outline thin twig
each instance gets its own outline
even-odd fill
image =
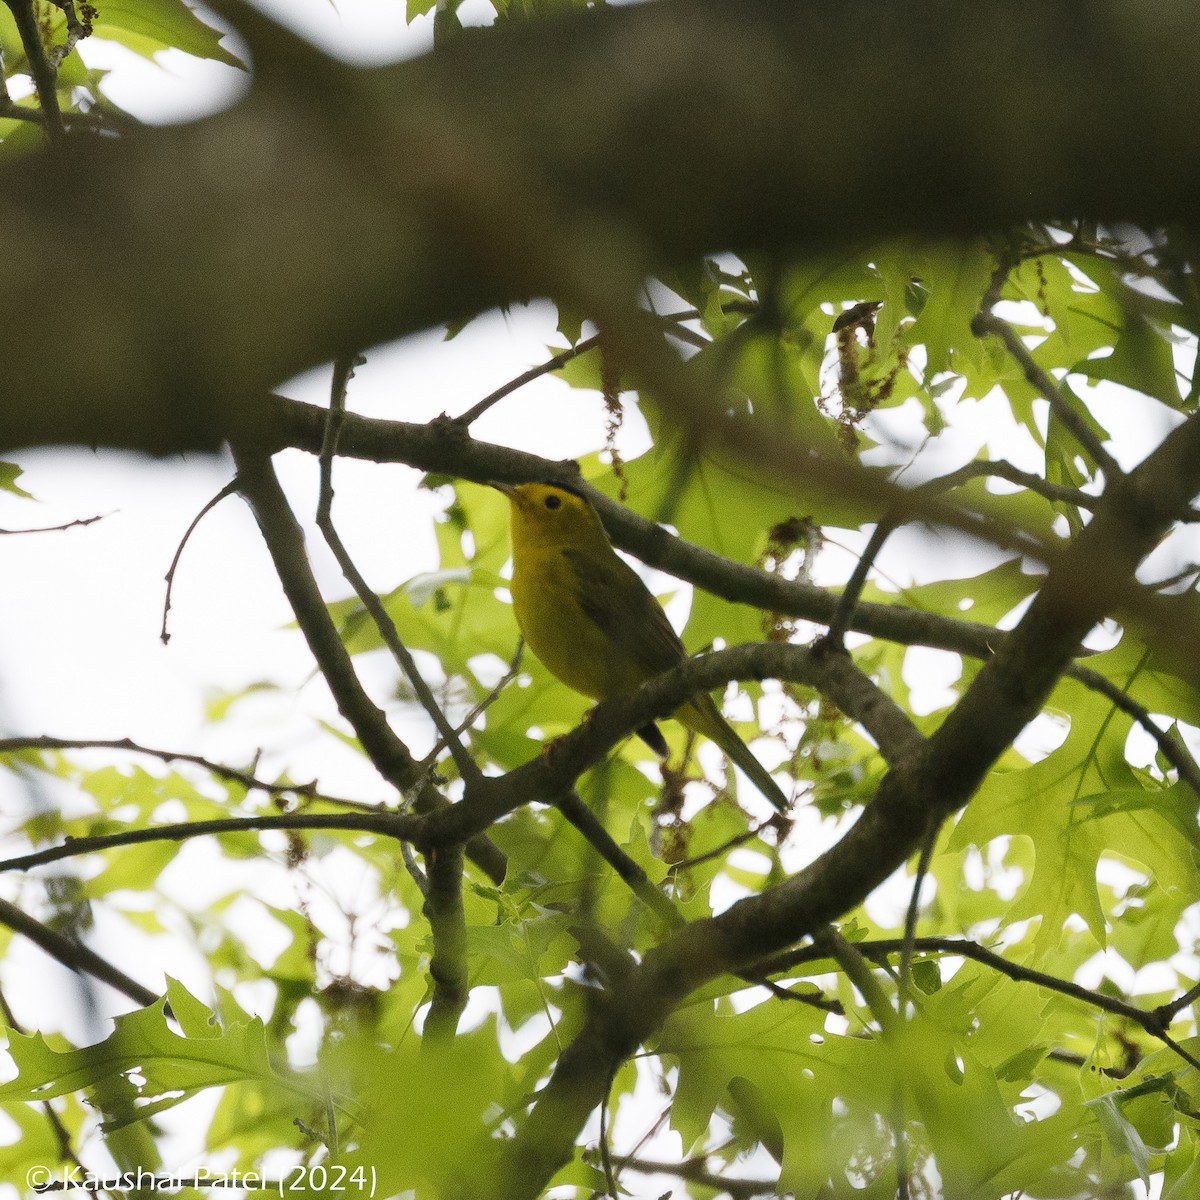
[[[738,977],[753,985],[763,987],[779,1000],[804,1004],[823,1012],[838,1015],[844,1015],[844,1007],[839,1000],[828,998],[820,992],[801,992],[780,985],[764,977],[759,977],[750,972],[740,972]]]
[[[335,364],[331,401],[325,438],[320,453],[320,489],[316,522],[348,582],[371,617],[385,643],[450,752],[461,777],[469,784],[478,782],[482,773],[429,688],[378,595],[370,588],[352,560],[333,523],[332,516],[333,489],[332,469],[345,408],[346,389],[358,359],[344,359]]]
[[[426,874],[422,869],[409,843],[401,841],[400,845],[401,857],[406,869],[423,898],[429,897],[429,884]]]
[[[858,559],[851,577],[839,597],[823,640],[832,647],[843,648],[846,632],[851,622],[870,570],[887,539],[900,523],[899,514],[889,513],[877,523],[862,553]]]
[[[911,981],[911,967],[919,913],[921,887],[928,872],[940,825],[935,825],[930,830],[920,853],[906,914],[898,982],[898,1009],[901,1019],[906,1019]]]
[[[1177,1013],[1200,998],[1200,982],[1176,999],[1153,1010],[1155,1014],[1162,1022],[1165,1027]]]
[[[498,402],[532,381],[560,369],[572,360],[598,346],[602,339],[600,335],[593,335],[579,342],[540,364],[536,365],[489,394],[461,415],[450,419],[456,426],[466,429]],[[658,319],[665,324],[678,324],[684,321],[702,319],[699,310],[692,309],[676,313],[661,315]],[[722,311],[754,313],[758,306],[751,301],[722,303]],[[693,345],[702,346],[709,344],[709,339],[682,329],[677,329],[670,332]]]
[[[250,791],[257,791],[276,796],[292,795],[366,812],[383,812],[382,806],[335,796],[319,791],[315,780],[301,784],[268,782],[248,772],[193,754],[144,746],[127,739],[71,739],[46,736],[0,738],[0,755],[33,750],[51,751],[101,749],[128,751],[157,759],[165,763],[186,762],[199,766],[217,777],[241,784]]]
[[[1123,473],[1116,461],[1108,452],[1084,419],[1077,411],[1056,380],[1038,364],[1012,325],[988,310],[981,309],[972,322],[972,330],[978,337],[990,333],[1000,338],[1009,352],[1019,365],[1028,383],[1047,400],[1055,416],[1067,431],[1102,470],[1109,480],[1120,479]]]
[[[573,359],[599,345],[601,340],[600,335],[593,335],[528,370],[489,394],[461,415],[452,419],[455,425],[466,429],[498,402],[528,383],[561,368]]]
[[[1038,476],[1021,471],[1004,461],[975,460],[954,471],[926,482],[913,489],[905,504],[893,506],[878,522],[856,564],[853,572],[837,601],[825,638],[831,645],[843,645],[846,631],[850,628],[870,571],[888,538],[907,519],[906,514],[925,497],[942,494],[976,478],[987,476],[1002,478],[1034,492],[1053,502],[1062,502],[1093,511],[1101,500],[1076,488],[1051,483]]]
[[[723,856],[730,851],[759,837],[763,830],[771,827],[776,819],[772,817],[728,838],[725,842],[707,851],[668,864],[668,873],[671,877],[704,863]]]
[[[429,968],[433,994],[425,1023],[423,1046],[429,1049],[452,1041],[469,996],[466,925],[462,891],[464,856],[461,844],[427,849],[423,913],[429,925],[433,947]],[[332,473],[349,382],[362,358],[353,356],[340,359],[334,364],[330,411],[320,455],[320,490],[316,520],[346,579],[350,582],[437,729],[447,743],[461,775],[469,784],[483,777],[423,679],[389,615],[352,560],[332,521],[333,491]]]
[[[684,920],[670,900],[652,883],[644,869],[621,848],[575,791],[571,790],[558,798],[556,806],[566,819],[582,834],[634,893],[670,930],[684,925]]]
[[[615,1069],[610,1073],[609,1084],[600,1107],[599,1151],[606,1182],[606,1195],[612,1200],[620,1200],[616,1175],[613,1166],[609,1141],[609,1123],[612,1085],[616,1074]]]
[[[897,1081],[893,1094],[891,1111],[888,1118],[892,1129],[895,1157],[896,1200],[910,1200],[909,1160],[907,1134],[902,1085]]]
[[[350,832],[367,832],[414,841],[420,840],[425,822],[419,815],[387,812],[373,813],[319,814],[293,813],[213,819],[130,829],[113,834],[72,837],[59,845],[0,861],[0,873],[22,870],[109,849],[157,841],[183,841],[202,836],[242,832],[315,829]]]
[[[81,21],[76,12],[74,0],[49,0],[65,14],[67,33],[66,42],[51,49],[49,56],[51,64],[56,72],[64,61],[74,49],[78,42],[92,35],[93,29],[91,22],[87,15],[90,10],[90,5],[85,5],[85,19]]]
[[[941,477],[937,481],[942,491],[952,489],[979,477],[992,477],[999,478],[1039,495],[1049,501],[1069,504],[1093,512],[1100,504],[1103,498],[1072,486],[1054,483],[1038,475],[1023,471],[1005,460],[984,460],[976,459]]]
[[[720,1195],[728,1195],[733,1200],[752,1200],[759,1196],[774,1196],[778,1194],[779,1180],[759,1180],[734,1178],[711,1172],[704,1157],[689,1159],[681,1163],[647,1160],[633,1157],[622,1160],[622,1167],[627,1167],[641,1174],[666,1174],[711,1190]]]
[[[505,673],[488,694],[475,705],[467,715],[455,728],[455,733],[459,736],[471,727],[475,722],[499,697],[507,686],[519,673],[522,661],[525,644],[523,637],[518,637],[516,649]],[[441,751],[446,748],[446,741],[440,740],[421,762],[421,766],[427,771],[432,769]]]
[[[0,535],[15,536],[26,534],[36,534],[65,531],[73,528],[87,526],[105,518],[103,513],[92,517],[74,519],[62,524],[43,527],[35,527],[18,529],[0,528]]]
[[[227,484],[203,506],[186,529],[173,557],[168,570],[164,578],[166,583],[160,638],[164,645],[169,643],[170,635],[167,628],[168,616],[171,606],[174,577],[184,549],[197,526],[212,509],[225,498],[236,493],[238,486],[236,478]]]
[[[73,1164],[83,1176],[87,1175],[86,1169],[75,1151],[70,1133],[49,1100],[42,1102],[41,1107],[54,1135],[58,1148],[60,1162]],[[0,990],[0,1010],[8,1028],[24,1035],[26,1031],[18,1021],[4,994]],[[95,1200],[97,1193],[95,1188],[89,1186],[83,1189]]]
[[[874,977],[863,953],[864,943],[851,944],[834,927],[827,927],[813,936],[813,947],[821,951],[823,955],[834,959],[862,996],[868,1008],[885,1036],[891,1036],[897,1029],[897,1016],[878,981]]]
[[[987,966],[1015,980],[1034,984],[1070,997],[1088,1005],[1130,1020],[1173,1049],[1189,1064],[1200,1069],[1200,1062],[1166,1034],[1166,1025],[1174,1014],[1170,1005],[1150,1010],[1046,973],[1014,963],[975,941],[950,937],[927,936],[914,939],[914,951],[943,954],[967,958]],[[786,974],[805,963],[832,957],[831,950],[815,943],[756,965],[756,969],[769,974]],[[853,947],[860,955],[878,960],[903,952],[905,939],[875,939],[856,943]]]
[[[1124,689],[1102,674],[1090,668],[1074,665],[1066,672],[1067,676],[1108,698],[1116,708],[1130,716],[1155,742],[1161,754],[1179,772],[1179,777],[1191,787],[1196,796],[1200,798],[1200,767],[1175,728],[1163,731],[1153,720],[1150,711],[1131,697]]]

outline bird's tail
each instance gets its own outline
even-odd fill
[[[726,755],[750,780],[764,797],[781,812],[787,812],[790,807],[790,800],[737,733],[721,714],[710,696],[704,694],[676,712],[675,717],[688,727],[708,738],[720,747]]]

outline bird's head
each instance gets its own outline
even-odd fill
[[[515,485],[496,483],[491,485],[504,493],[510,499],[514,550],[529,545],[542,547],[583,548],[600,543],[608,546],[608,538],[596,512],[584,496],[569,486],[559,483],[532,482]]]

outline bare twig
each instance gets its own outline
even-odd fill
[[[682,917],[671,902],[651,881],[642,867],[619,846],[590,809],[574,790],[568,790],[556,802],[556,806],[566,819],[582,834],[634,893],[659,919],[668,929],[677,928],[684,923]]]
[[[1154,1010],[1155,1015],[1161,1020],[1165,1027],[1179,1011],[1200,999],[1200,983],[1197,984],[1175,1000],[1160,1006]]]
[[[975,941],[951,937],[928,936],[913,939],[914,952],[936,953],[967,958],[987,966],[1015,980],[1034,984],[1070,997],[1090,1006],[1129,1020],[1172,1048],[1188,1063],[1200,1069],[1200,1062],[1166,1033],[1170,1018],[1190,999],[1148,1010],[1100,991],[1086,988],[1074,982],[1012,962]],[[830,958],[831,950],[815,943],[809,946],[758,964],[757,968],[765,973],[786,974],[805,963]],[[879,961],[904,952],[905,938],[860,941],[853,945],[860,955]]]
[[[972,330],[979,336],[992,334],[1000,338],[1009,352],[1021,367],[1026,379],[1048,402],[1054,415],[1110,481],[1122,477],[1122,470],[1072,404],[1055,379],[1037,363],[1012,325],[997,316],[989,309],[981,309],[972,322]]]
[[[56,72],[63,62],[74,49],[78,42],[92,35],[93,29],[90,18],[91,14],[94,10],[86,1],[83,6],[83,17],[82,21],[76,11],[74,0],[51,0],[64,14],[66,19],[67,37],[64,43],[53,48],[49,55],[51,64]]]
[[[525,644],[523,637],[518,637],[516,649],[505,673],[485,697],[478,702],[455,728],[455,733],[459,736],[471,727],[475,722],[499,697],[508,684],[519,674],[524,652]],[[445,740],[440,740],[421,762],[421,766],[428,771],[435,765],[438,755],[446,746]]]
[[[331,795],[318,790],[316,780],[302,784],[269,782],[245,771],[193,754],[144,746],[129,739],[71,739],[46,736],[0,738],[0,755],[32,750],[53,751],[99,749],[126,751],[151,757],[166,763],[187,762],[202,768],[216,776],[242,785],[250,791],[257,791],[276,796],[292,795],[367,812],[381,811],[380,806]]]
[[[897,1015],[870,969],[863,952],[863,944],[851,944],[834,927],[827,927],[813,935],[813,947],[825,957],[832,957],[861,994],[869,1010],[885,1036],[891,1036],[897,1029]]]
[[[58,525],[17,529],[0,528],[0,535],[15,536],[25,534],[36,534],[65,531],[73,528],[87,526],[103,519],[104,515],[100,514],[92,517],[75,519]],[[0,115],[8,115],[1,112]]]
[[[902,521],[898,513],[892,512],[883,517],[876,525],[862,553],[858,559],[851,577],[838,600],[830,620],[825,639],[831,647],[843,647],[845,634],[851,622],[868,575],[886,540]]]
[[[674,876],[691,868],[720,857],[732,850],[760,836],[763,831],[774,823],[773,817],[730,837],[724,842],[707,851],[668,864],[669,876]]]
[[[623,1159],[621,1165],[641,1174],[664,1174],[673,1176],[689,1183],[694,1183],[719,1195],[728,1195],[733,1200],[752,1200],[759,1196],[777,1196],[779,1187],[779,1180],[759,1180],[729,1177],[723,1173],[718,1174],[710,1170],[704,1157],[698,1157],[675,1163],[635,1158]]]
[[[1163,731],[1155,722],[1149,710],[1135,700],[1122,688],[1100,672],[1075,664],[1066,674],[1084,686],[1107,697],[1116,708],[1130,716],[1155,742],[1161,754],[1179,772],[1179,777],[1191,787],[1196,796],[1200,798],[1200,767],[1175,729]]]
[[[614,1172],[609,1141],[610,1131],[610,1111],[612,1082],[615,1077],[615,1069],[609,1080],[609,1086],[600,1108],[599,1152],[606,1183],[606,1195],[612,1200],[619,1200],[620,1193],[615,1172]]]
[[[499,401],[530,382],[559,369],[573,359],[599,345],[601,339],[598,334],[580,341],[571,347],[523,373],[494,391],[459,416],[451,419],[454,424],[464,429],[470,426]]]
[[[940,825],[935,825],[930,830],[921,851],[915,873],[910,899],[906,913],[898,983],[898,1010],[902,1019],[906,1018],[911,982],[911,967],[919,913],[921,887],[928,872]]]
[[[59,1151],[59,1161],[73,1164],[82,1175],[87,1173],[75,1150],[70,1133],[49,1100],[42,1102],[41,1107],[54,1135]],[[0,990],[0,1010],[9,1029],[22,1033],[26,1032],[18,1021],[4,994]],[[89,1187],[84,1190],[95,1200],[97,1193],[94,1188]]]
[[[173,557],[165,577],[166,586],[160,635],[161,641],[165,644],[169,643],[170,635],[167,628],[168,616],[171,606],[174,577],[184,549],[193,533],[203,519],[217,504],[230,495],[236,493],[238,487],[236,478],[226,485],[203,506],[186,529]]]
[[[1056,484],[1038,475],[1020,470],[1005,460],[973,460],[962,467],[941,477],[936,481],[940,490],[948,490],[979,477],[993,477],[1005,480],[1041,496],[1048,501],[1068,504],[1093,512],[1101,502],[1101,497],[1068,485]]]
[[[344,359],[335,364],[331,401],[325,438],[320,453],[320,491],[316,522],[348,582],[371,617],[383,640],[413,689],[416,696],[450,751],[461,777],[469,783],[477,782],[483,775],[430,690],[377,594],[370,588],[352,560],[332,521],[333,484],[332,469],[345,408],[346,389],[358,359]]]
[[[560,369],[572,360],[598,346],[602,340],[599,334],[580,340],[574,345],[523,373],[489,394],[461,415],[449,419],[457,426],[466,429],[498,402],[530,382]],[[675,325],[683,321],[700,319],[702,315],[698,310],[693,309],[670,314],[663,314],[658,320]],[[757,305],[748,301],[743,303],[727,302],[721,306],[724,312],[757,312]],[[686,330],[676,329],[671,331],[673,336],[679,336],[701,347],[709,342],[702,337],[689,338]]]

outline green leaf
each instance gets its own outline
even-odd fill
[[[18,1071],[17,1077],[0,1086],[0,1100],[46,1100],[136,1072],[140,1080],[134,1085],[138,1106],[155,1105],[155,1112],[172,1106],[198,1091],[244,1080],[282,1082],[269,1065],[261,1020],[219,1031],[209,1024],[212,1014],[195,1000],[176,981],[168,979],[166,1004],[179,1004],[187,1024],[184,1037],[167,1027],[163,1001],[116,1018],[114,1031],[102,1044],[75,1050],[55,1051],[40,1034],[10,1034],[9,1053]]]
[[[917,272],[928,292],[925,304],[908,334],[912,344],[924,344],[927,357],[925,376],[927,380],[944,371],[978,368],[984,359],[979,341],[971,330],[971,323],[990,284],[995,265],[994,257],[984,242],[976,240],[959,244],[948,243],[924,249],[917,261]]]
[[[103,0],[93,22],[94,36],[116,42],[149,59],[164,49],[173,48],[197,57],[211,59],[234,67],[245,68],[241,60],[220,45],[221,33],[201,20],[183,0]]]
[[[15,482],[23,472],[20,467],[12,463],[0,461],[0,489],[22,498],[33,499],[32,494],[26,491]]]

